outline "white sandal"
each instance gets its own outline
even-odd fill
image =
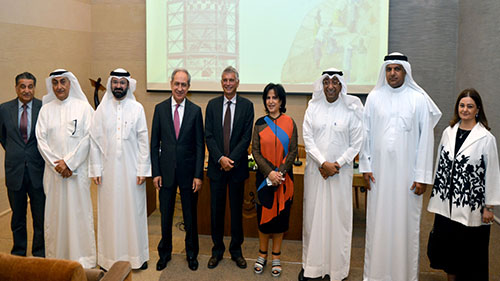
[[[266,255],[266,257],[258,256],[258,257],[254,265],[254,271],[256,274],[260,274],[262,273],[267,262],[267,252],[268,251],[264,252],[259,249],[259,253],[265,255]]]
[[[280,259],[273,259],[272,262],[272,268],[271,272],[273,277],[278,277],[280,276],[282,271],[282,267],[280,261]],[[282,253],[280,252],[278,253],[272,253],[273,256],[278,256]]]

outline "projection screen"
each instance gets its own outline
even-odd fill
[[[220,91],[220,79],[222,70],[229,65],[236,67],[240,75],[240,91],[260,92],[268,82],[282,83],[288,92],[306,93],[311,91],[311,83],[320,76],[322,71],[330,67],[342,69],[351,93],[367,93],[376,82],[383,56],[387,54],[388,38],[388,0],[147,0],[147,87],[150,91],[170,89],[169,81],[171,72],[177,67],[187,68],[192,75],[191,90],[200,91]]]

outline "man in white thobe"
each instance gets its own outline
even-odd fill
[[[58,69],[51,73],[46,82],[48,94],[43,97],[43,104],[39,114],[35,132],[40,152],[45,161],[45,168],[43,181],[46,198],[44,233],[46,254],[47,258],[67,259],[77,261],[85,268],[91,268],[96,266],[96,249],[94,232],[92,204],[90,194],[90,180],[88,176],[88,156],[90,144],[89,135],[89,128],[92,120],[93,110],[82,90],[76,77],[70,72],[62,69]]]
[[[323,72],[322,76],[314,83],[313,95],[305,114],[303,126],[303,135],[306,152],[306,167],[304,176],[303,227],[303,245],[302,258],[303,268],[299,275],[299,280],[306,280],[329,275],[331,280],[341,280],[347,277],[349,272],[352,230],[352,190],[353,162],[361,147],[363,134],[362,121],[363,107],[359,98],[347,94],[347,88],[343,78],[343,73],[339,70],[332,68]]]
[[[369,93],[365,106],[364,116],[365,140],[360,156],[360,169],[370,186],[368,194],[364,275],[364,281],[411,281],[418,280],[419,241],[420,221],[422,205],[422,195],[426,189],[426,184],[432,184],[433,172],[432,168],[434,136],[433,129],[442,114],[428,95],[413,79],[407,57],[399,53],[393,53],[385,57],[376,87]]]
[[[146,198],[145,178],[151,175],[151,168],[147,124],[143,107],[135,98],[133,93],[136,87],[136,80],[131,78],[126,70],[120,68],[111,72],[107,85],[107,90],[95,113],[90,132],[91,138],[91,147],[89,173],[98,188],[98,264],[105,269],[109,269],[115,261],[122,260],[130,262],[133,269],[146,269],[149,258]]]

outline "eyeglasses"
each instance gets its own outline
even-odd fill
[[[322,81],[323,85],[323,86],[327,86],[331,84],[334,84],[332,85],[337,86],[341,84],[340,81],[336,80],[326,80],[326,79]]]

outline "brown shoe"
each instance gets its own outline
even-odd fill
[[[231,259],[235,262],[238,267],[243,269],[247,267],[247,265],[246,260],[241,256],[237,256],[239,257],[232,257]]]
[[[217,267],[218,264],[220,260],[221,260],[223,259],[215,256],[211,256],[208,262],[208,265],[207,265],[209,269],[213,269],[213,268]]]

